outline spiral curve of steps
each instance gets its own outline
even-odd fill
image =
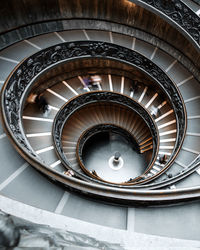
[[[93,40],[117,44],[139,52],[161,68],[171,78],[183,97],[187,113],[187,130],[182,147],[171,167],[156,180],[150,183],[153,189],[159,188],[159,183],[168,180],[186,170],[199,156],[200,151],[199,128],[200,86],[197,80],[179,61],[157,47],[134,37],[107,30],[81,29],[75,30],[68,30],[41,35],[16,43],[0,52],[0,82],[2,87],[10,72],[25,58],[45,48],[64,42],[88,40]],[[138,215],[147,218],[143,209],[115,206],[84,198],[61,188],[50,181],[36,171],[14,150],[1,126],[0,144],[1,162],[0,192],[3,196],[34,207],[54,213],[99,225],[103,225],[114,229],[129,230],[132,226],[132,216]],[[62,174],[65,169],[55,153],[51,133],[53,120],[60,108],[70,99],[82,93],[81,87],[83,87],[82,80],[85,75],[76,75],[78,76],[63,80],[57,84],[45,90],[44,94],[52,108],[48,118],[44,118],[34,105],[27,106],[23,113],[23,124],[27,138],[36,153],[47,164]],[[160,139],[159,154],[171,155],[175,144],[176,132],[175,116],[169,103],[161,98],[156,90],[143,84],[137,93],[131,94],[130,89],[130,79],[116,74],[101,74],[102,81],[98,91],[112,91],[127,95],[140,103],[151,112],[151,106],[160,106],[161,114],[155,121],[158,127]],[[170,185],[163,186],[161,190],[168,189],[190,188],[199,186],[200,176],[198,165],[192,173],[178,182]],[[94,125],[105,117],[101,108],[92,108],[89,112],[88,120],[76,120],[78,129],[80,123],[85,123],[90,126]],[[155,229],[153,234],[170,237],[174,234],[176,238],[199,240],[198,235],[198,230],[194,230],[193,235],[186,236],[185,231],[181,235],[175,230],[170,233],[164,230],[163,234]],[[118,120],[127,121],[130,113],[121,111],[118,119],[114,111],[110,119]],[[139,217],[138,221],[134,221],[137,232],[146,233],[142,226],[143,220]],[[152,175],[161,170],[163,166],[157,159],[152,170]],[[69,153],[74,154],[73,143],[65,143]],[[194,213],[197,213],[198,203],[188,205],[194,209]],[[166,217],[171,212],[173,208],[169,208],[164,211]],[[138,138],[146,138],[141,134],[142,128],[137,133]],[[159,218],[163,217],[159,209],[157,208]],[[156,214],[153,213],[150,222],[156,218]],[[188,219],[190,215],[184,210]],[[160,223],[158,228],[164,229]],[[174,209],[178,211],[178,206]],[[131,125],[130,121],[127,126]]]

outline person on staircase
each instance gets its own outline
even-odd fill
[[[101,82],[102,80],[100,76],[98,75],[92,75],[91,78],[91,86],[93,89],[97,89],[100,90],[101,88]]]
[[[84,77],[83,79],[84,85],[84,89],[83,87],[84,90],[90,87],[91,87],[91,80],[90,76],[86,76],[88,77]]]
[[[167,160],[167,156],[163,154],[164,155],[160,155],[159,158],[159,163],[161,164],[165,164]]]
[[[159,109],[152,105],[150,109],[151,114],[154,119],[158,118],[157,117],[161,115],[161,113],[160,109]]]
[[[43,94],[44,93],[38,94],[40,95],[32,93],[31,93],[28,98],[28,100],[27,98],[28,103],[35,103],[40,111],[42,111],[44,117],[48,117],[49,113],[50,113],[51,109],[46,99]]]
[[[133,80],[131,83],[130,88],[131,97],[133,97],[135,93],[139,90],[139,87],[140,89],[142,85],[140,84],[142,83],[137,80]]]

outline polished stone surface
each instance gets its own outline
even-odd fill
[[[138,153],[133,149],[131,145],[123,136],[111,133],[106,136],[99,135],[97,139],[96,136],[91,143],[84,147],[88,147],[84,152],[84,163],[87,169],[91,171],[95,170],[98,176],[107,181],[111,182],[115,182],[119,183],[128,181],[131,178],[135,178],[143,173],[148,164],[145,159],[144,155]],[[119,165],[112,163],[112,158],[117,151],[121,153],[120,160]]]

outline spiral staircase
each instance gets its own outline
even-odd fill
[[[199,187],[200,179],[199,163],[200,145],[200,89],[199,58],[200,26],[198,1],[185,0],[167,1],[120,1],[115,6],[113,1],[91,1],[70,1],[66,3],[54,1],[44,2],[44,17],[38,1],[31,11],[29,2],[15,7],[17,24],[9,20],[9,16],[14,10],[14,6],[7,3],[1,3],[7,23],[1,20],[0,61],[1,107],[0,150],[1,160],[0,193],[0,208],[8,213],[35,222],[86,234],[100,240],[119,244],[122,249],[152,249],[158,246],[168,249],[178,246],[186,247],[192,249],[199,246],[199,234],[198,219],[200,191]],[[46,115],[39,109],[37,103],[29,103],[29,97],[32,93],[45,96],[51,111]],[[121,151],[123,166],[118,169],[110,163],[115,151]],[[85,81],[91,75],[98,75],[101,80],[96,84],[86,85]],[[163,163],[159,160],[164,154],[167,158]],[[155,108],[159,111],[156,115],[152,114]],[[34,10],[38,10],[38,15],[34,16]],[[138,88],[132,87],[135,81]],[[73,173],[70,177],[69,170]]]

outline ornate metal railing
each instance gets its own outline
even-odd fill
[[[186,36],[190,36],[191,40],[193,41],[197,48],[200,48],[200,18],[186,5],[181,1],[179,0],[129,0],[129,1],[137,3],[139,5],[141,5],[145,8],[150,9],[155,12],[159,15],[161,14],[164,18],[168,17],[171,21],[173,23],[175,23],[178,28],[183,31]]]
[[[25,148],[30,153],[35,156],[25,136],[22,128],[21,119],[20,119],[23,107],[23,103],[29,90],[34,83],[34,80],[51,67],[69,60],[88,57],[98,57],[118,60],[129,64],[139,69],[156,81],[168,97],[173,107],[176,116],[177,124],[177,138],[175,147],[171,159],[172,162],[174,154],[180,149],[184,137],[186,126],[186,113],[182,98],[177,88],[166,74],[159,67],[143,56],[136,52],[118,45],[108,43],[91,41],[82,41],[80,42],[64,43],[59,45],[53,46],[37,53],[23,61],[13,73],[6,82],[2,92],[2,114],[7,129],[16,143],[23,150]]]
[[[170,178],[167,177],[162,180],[159,181],[154,183],[150,183],[146,185],[140,186],[135,186],[135,188],[147,188],[153,190],[153,189],[157,189],[165,187],[170,186],[178,182],[187,177],[199,169],[200,165],[200,155],[198,155],[186,168],[179,172],[174,175]]]
[[[177,141],[173,155],[169,164],[171,163],[180,149],[185,134],[186,114],[183,102],[178,90],[170,79],[162,70],[148,59],[138,53],[120,46],[108,43],[89,41],[64,43],[42,50],[26,59],[14,70],[7,80],[3,88],[1,98],[1,113],[5,129],[20,154],[37,169],[45,174],[50,178],[80,192],[85,192],[92,196],[103,197],[118,202],[122,201],[126,202],[131,200],[137,203],[136,201],[143,202],[144,199],[154,201],[173,200],[175,195],[165,197],[159,192],[147,192],[153,196],[152,200],[149,195],[136,191],[116,189],[111,188],[108,197],[107,188],[109,187],[104,188],[98,184],[90,183],[74,178],[70,178],[52,169],[48,166],[44,164],[31,147],[24,133],[21,118],[24,105],[26,98],[36,79],[46,71],[59,64],[80,58],[103,58],[121,61],[135,67],[143,72],[154,80],[168,97],[172,104],[176,115],[177,125]],[[183,193],[178,192],[176,197],[177,201],[183,197]],[[192,195],[188,195],[189,199],[195,197],[196,191]]]
[[[180,0],[127,0],[137,4],[149,10],[154,12],[158,15],[162,15],[162,19],[163,18],[167,19],[167,22],[173,23],[177,29],[177,26],[182,32],[185,36],[189,37],[198,48],[200,48],[200,33],[199,28],[200,22],[198,16],[186,5]],[[41,23],[33,23],[26,25],[21,26],[0,34],[0,44],[1,48],[6,48],[4,47],[9,46],[17,41],[18,43],[22,39],[26,39],[34,36],[41,35],[41,33],[45,33],[57,31],[62,31],[67,27],[64,27],[65,19],[61,17],[61,18],[56,20],[52,16],[52,20],[46,21],[43,20]],[[198,4],[199,4],[198,0],[192,0]],[[77,25],[74,25],[73,29],[76,29]],[[40,29],[37,29],[38,25],[40,25]],[[35,31],[30,33],[30,30]]]
[[[150,131],[153,143],[153,151],[152,158],[144,174],[152,168],[155,161],[157,157],[159,145],[159,141],[157,127],[154,122],[151,116],[146,109],[142,107],[139,103],[128,97],[117,93],[105,91],[95,91],[93,92],[89,92],[85,94],[80,95],[67,103],[59,110],[54,120],[53,128],[52,132],[56,151],[60,159],[64,165],[68,168],[72,169],[71,165],[63,151],[62,140],[61,141],[64,126],[68,119],[78,110],[90,104],[99,103],[113,103],[117,104],[122,105],[131,110],[140,116],[145,123],[149,130]],[[77,176],[82,177],[82,174],[76,173]]]
[[[98,125],[92,126],[82,133],[77,143],[76,152],[77,162],[78,160],[79,165],[83,171],[84,172],[89,176],[96,179],[100,179],[102,181],[109,183],[108,181],[103,180],[100,176],[96,175],[90,171],[89,171],[85,165],[83,157],[85,148],[86,147],[89,140],[93,137],[99,134],[106,133],[112,133],[121,135],[121,136],[127,140],[131,148],[139,154],[140,150],[139,144],[137,140],[132,133],[117,125],[111,124],[100,124]]]

